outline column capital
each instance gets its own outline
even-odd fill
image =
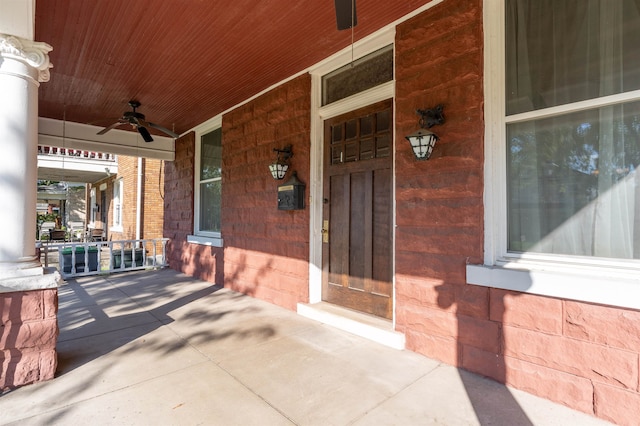
[[[37,42],[6,34],[0,34],[0,57],[5,57],[20,61],[32,67],[39,72],[37,78],[38,82],[47,82],[50,78],[50,74],[49,69],[53,67],[50,62],[48,53],[54,49],[45,42]]]

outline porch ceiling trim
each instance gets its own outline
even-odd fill
[[[150,158],[168,161],[173,161],[175,157],[175,144],[173,139],[161,136],[153,135],[154,142],[147,143],[135,132],[114,129],[103,135],[95,134],[104,128],[90,125],[39,117],[38,122],[38,145],[61,147],[65,148],[109,153],[128,156]]]

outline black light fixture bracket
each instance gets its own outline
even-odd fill
[[[277,158],[278,160],[282,159],[284,162],[293,156],[292,147],[292,145],[290,144],[281,149],[275,148],[272,150],[277,153]]]
[[[420,108],[416,111],[421,117],[419,121],[421,128],[430,128],[435,125],[440,125],[444,123],[443,107],[442,103],[434,108],[421,110]]]

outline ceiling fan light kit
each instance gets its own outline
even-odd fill
[[[124,112],[122,117],[115,123],[98,132],[97,135],[102,135],[113,129],[126,124],[130,125],[139,132],[145,142],[152,142],[153,139],[148,129],[150,127],[158,130],[170,136],[175,139],[179,137],[179,135],[163,127],[151,122],[145,121],[145,115],[136,111],[136,109],[142,104],[135,100],[129,101],[129,105],[133,110]]]

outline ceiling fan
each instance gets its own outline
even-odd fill
[[[179,137],[179,135],[163,127],[145,120],[145,115],[136,111],[136,109],[142,104],[135,100],[131,100],[128,104],[134,110],[124,112],[123,116],[115,123],[105,128],[96,134],[101,135],[115,128],[124,124],[128,124],[137,129],[140,134],[143,138],[145,142],[152,142],[153,139],[149,132],[148,128],[154,128],[170,136],[175,139]]]

